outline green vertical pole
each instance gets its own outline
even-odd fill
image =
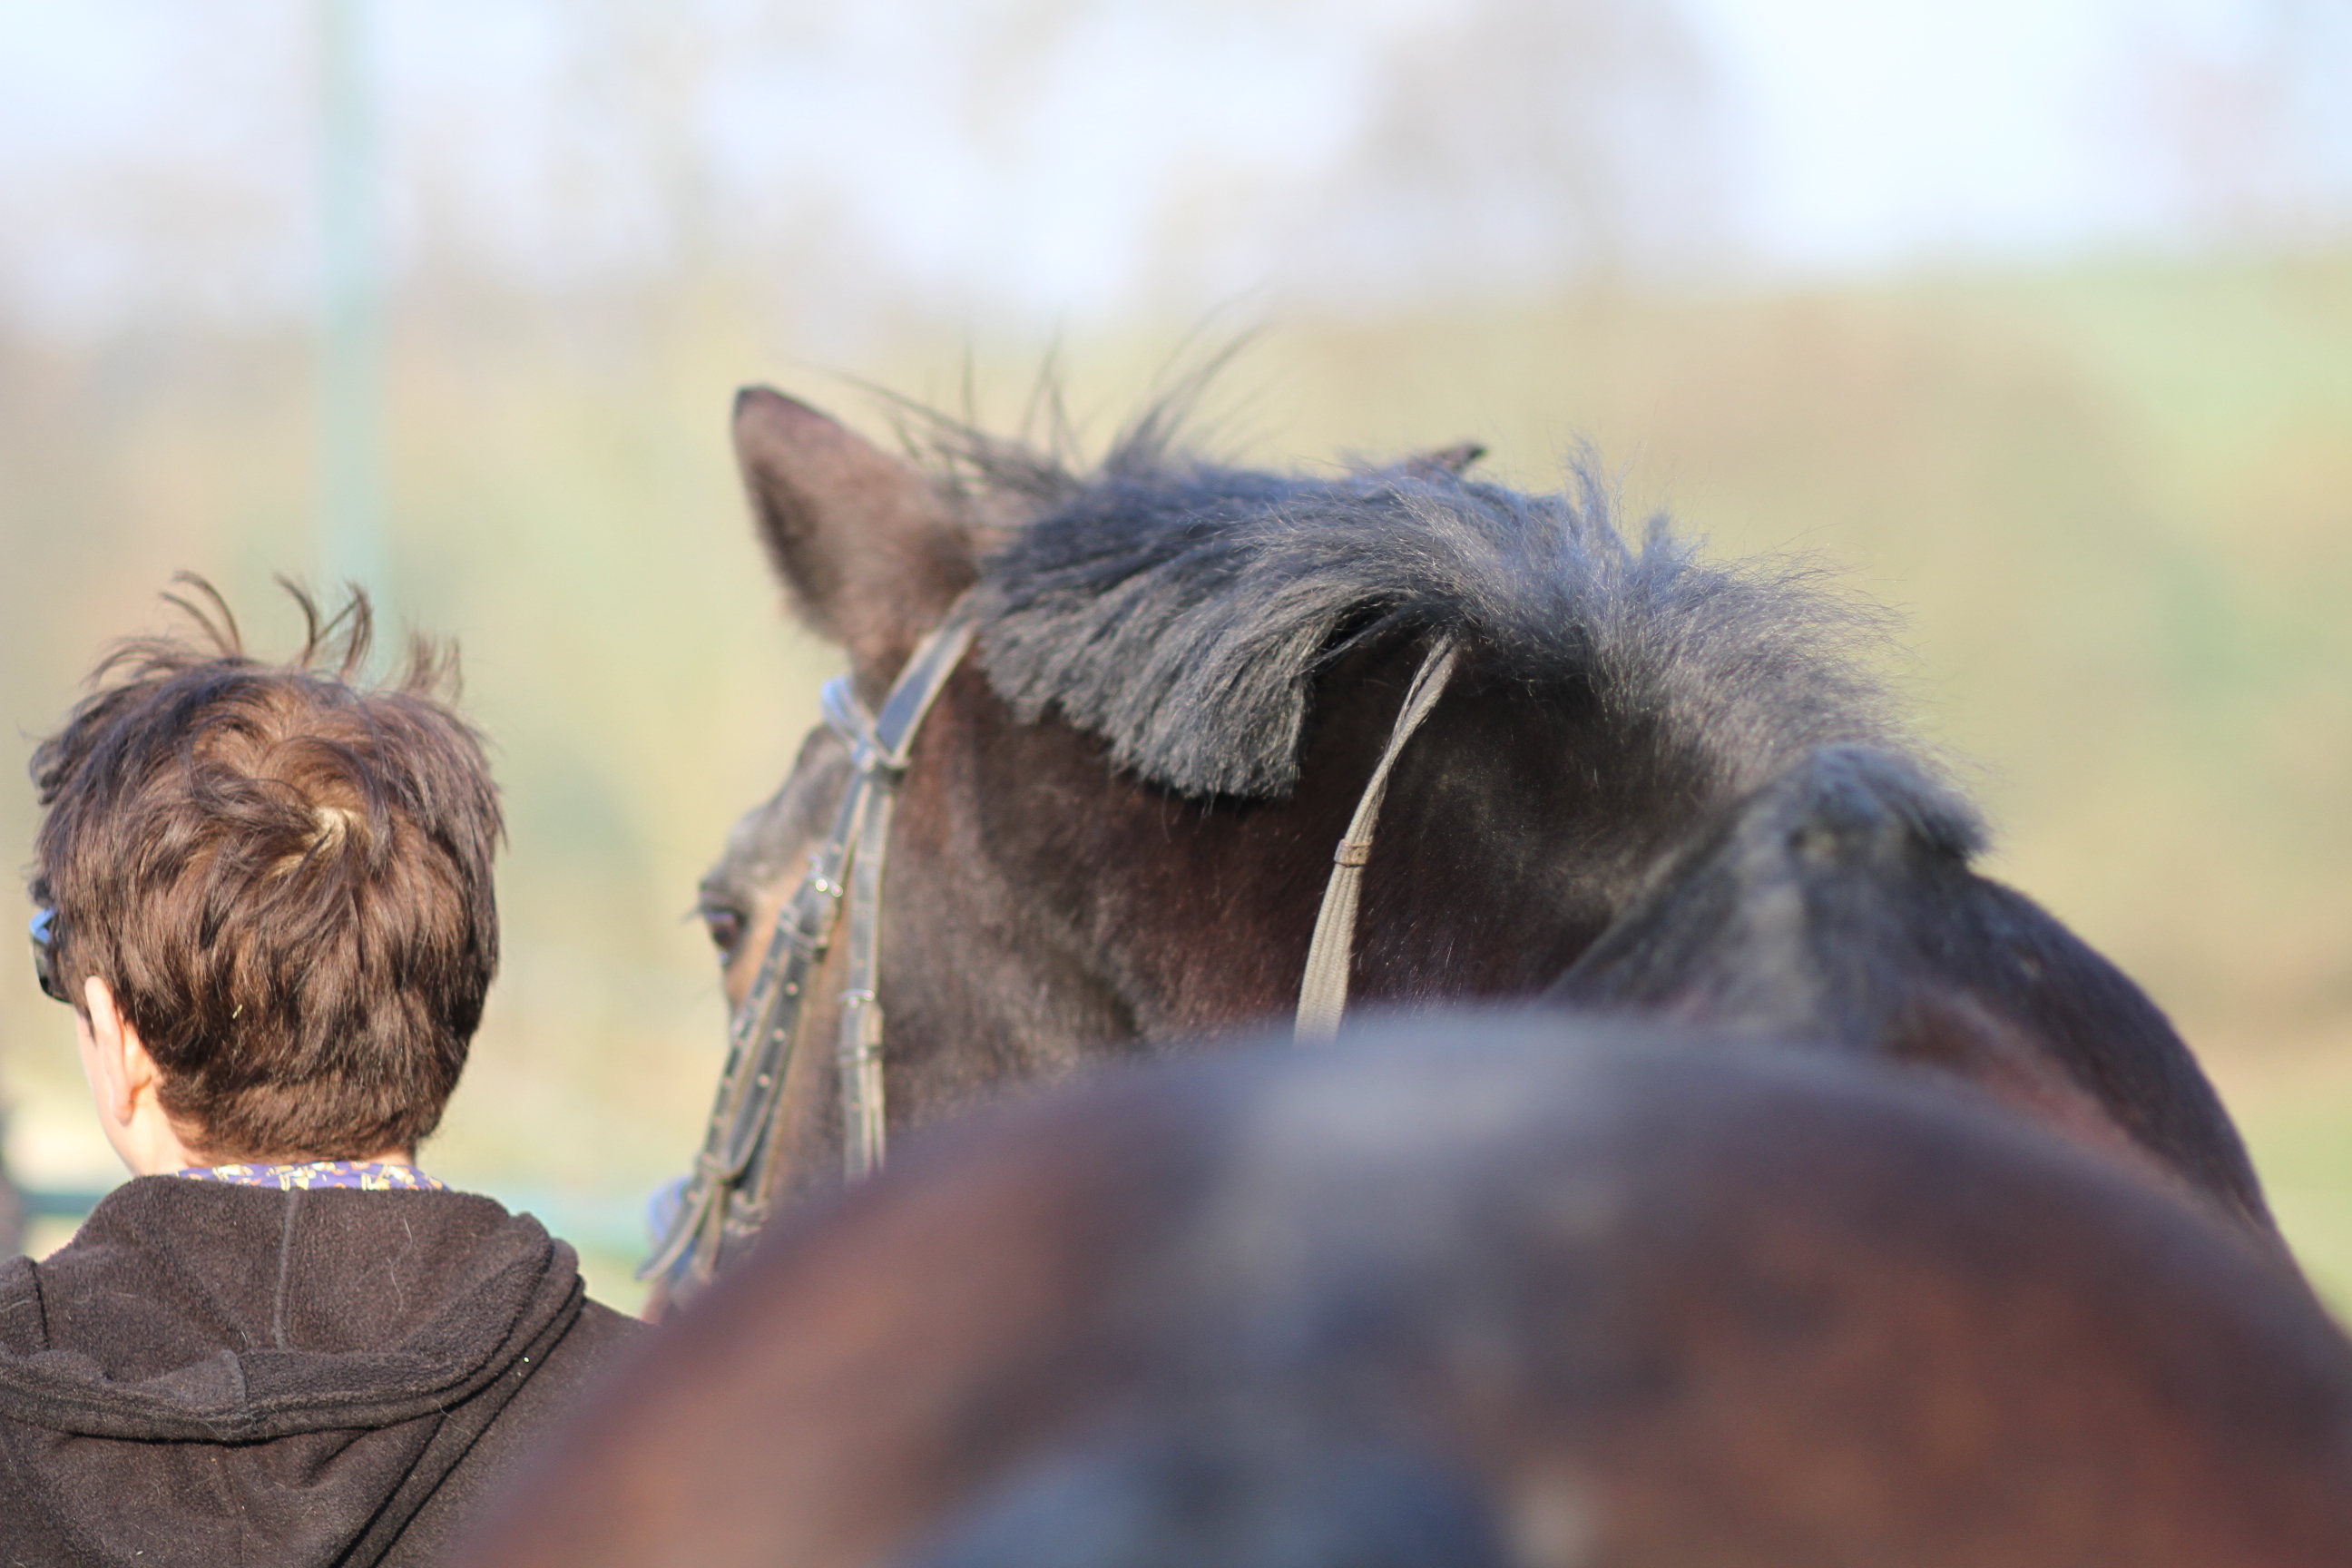
[[[384,447],[384,367],[380,184],[368,28],[369,0],[318,0],[321,92],[320,151],[323,306],[318,372],[320,490],[317,551],[320,587],[332,601],[348,581],[368,590],[382,617],[390,611]]]

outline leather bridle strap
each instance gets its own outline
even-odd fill
[[[845,1176],[852,1181],[879,1168],[887,1144],[882,1058],[883,1016],[877,992],[882,878],[898,789],[905,774],[913,740],[940,688],[972,640],[973,626],[960,607],[911,658],[878,718],[868,713],[845,675],[826,683],[822,695],[826,721],[851,748],[853,766],[864,795],[848,887],[849,939],[846,980],[842,996],[838,1054],[843,1101]]]
[[[1433,644],[1404,699],[1386,745],[1337,849],[1309,948],[1294,1027],[1295,1042],[1318,1045],[1334,1038],[1348,1001],[1362,869],[1369,858],[1391,773],[1404,745],[1435,705],[1456,662],[1460,645],[1450,637]]]
[[[842,1055],[845,1166],[852,1177],[870,1172],[882,1158],[881,1015],[874,997],[881,878],[895,795],[920,724],[973,638],[969,598],[961,600],[911,654],[877,718],[868,716],[847,675],[834,679],[823,691],[827,721],[850,746],[852,774],[827,839],[810,854],[810,868],[779,918],[750,990],[730,1021],[730,1049],[704,1142],[682,1198],[638,1278],[657,1279],[683,1271],[682,1283],[698,1284],[711,1277],[728,1235],[754,1233],[767,1217],[769,1164],[775,1153],[774,1128],[812,976],[830,943],[845,891],[850,900],[849,976],[843,999]]]

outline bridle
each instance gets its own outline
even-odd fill
[[[845,1178],[854,1181],[879,1168],[887,1144],[882,1053],[883,1016],[877,994],[881,886],[896,797],[921,723],[974,638],[974,612],[967,593],[914,650],[876,716],[857,698],[851,676],[835,677],[822,689],[825,721],[849,747],[852,775],[825,842],[809,853],[809,868],[778,919],[750,989],[730,1017],[729,1051],[701,1151],[639,1279],[669,1279],[674,1297],[709,1280],[728,1243],[755,1235],[768,1219],[785,1079],[797,1044],[809,987],[847,903],[847,953],[837,1042]],[[1434,706],[1456,662],[1458,643],[1441,637],[1426,653],[1334,858],[1304,972],[1294,1034],[1302,1045],[1333,1038],[1348,998],[1360,885],[1391,773],[1405,742]]]

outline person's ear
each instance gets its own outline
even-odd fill
[[[85,980],[86,1021],[91,1042],[90,1064],[93,1088],[104,1110],[118,1123],[129,1123],[142,1090],[152,1086],[156,1077],[155,1066],[132,1026],[124,1018],[104,980],[93,974]]]

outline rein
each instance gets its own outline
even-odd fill
[[[730,1048],[702,1148],[639,1279],[672,1278],[674,1292],[709,1281],[729,1240],[755,1235],[770,1215],[770,1177],[786,1077],[799,1036],[806,992],[847,902],[848,942],[836,1057],[841,1082],[845,1174],[852,1182],[880,1168],[887,1146],[882,1055],[883,1018],[877,994],[881,885],[896,797],[920,724],[974,637],[968,595],[914,650],[877,716],[867,711],[846,674],[822,689],[825,721],[851,748],[852,777],[825,842],[810,853],[810,868],[779,918],[751,988],[730,1021]],[[1444,637],[1426,654],[1334,857],[1304,973],[1293,1038],[1303,1045],[1332,1039],[1347,1005],[1362,867],[1369,858],[1391,772],[1407,741],[1434,707],[1456,663],[1459,643]]]

